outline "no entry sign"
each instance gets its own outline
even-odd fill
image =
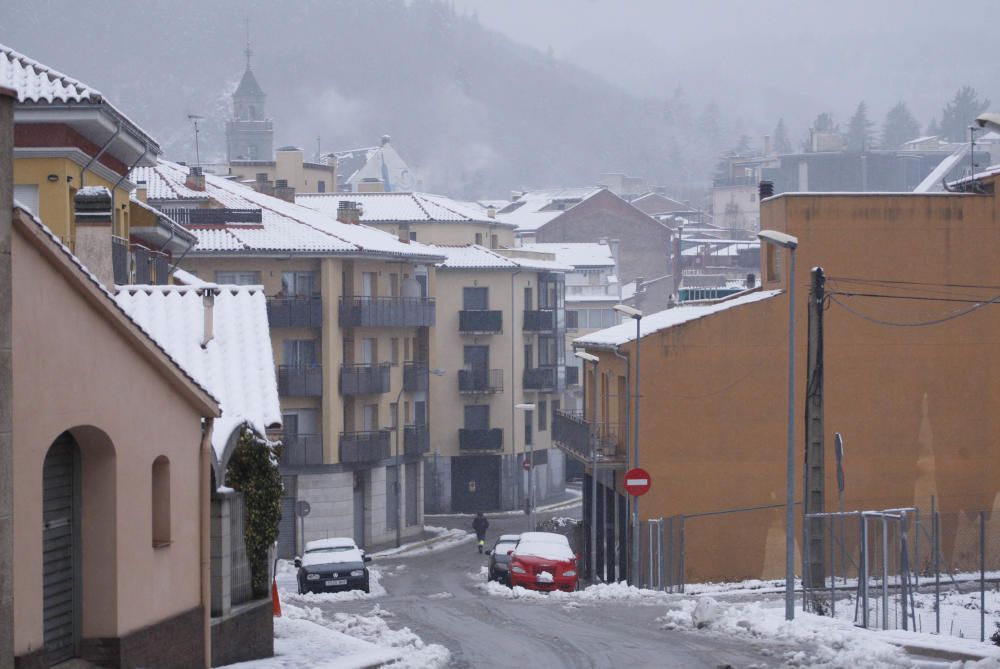
[[[648,472],[640,468],[635,468],[628,471],[625,475],[625,489],[630,495],[637,496],[641,496],[648,492],[651,486],[651,478]]]
[[[526,471],[530,471],[532,468],[532,461],[529,459],[525,459],[522,464],[523,469]]]

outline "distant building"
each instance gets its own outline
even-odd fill
[[[267,118],[265,111],[266,95],[258,83],[250,67],[250,52],[249,47],[246,52],[246,67],[240,82],[232,97],[233,105],[233,118],[226,123],[227,162],[238,160],[271,160],[274,154],[273,127],[271,119]]]
[[[389,135],[382,136],[379,146],[334,152],[330,154],[337,162],[337,190],[343,192],[411,192],[419,189],[421,184],[415,173],[406,163],[391,144]]]

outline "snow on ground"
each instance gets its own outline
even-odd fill
[[[603,584],[596,584],[575,592],[565,592],[561,591],[543,592],[529,590],[519,586],[511,588],[496,582],[481,583],[478,587],[488,595],[510,599],[531,600],[549,600],[564,603],[574,602],[579,603],[602,602],[631,602],[641,604],[660,604],[672,596],[656,591],[637,588],[623,582]],[[470,574],[470,577],[478,579],[485,578],[485,572],[478,575]]]
[[[336,613],[327,618],[319,608],[283,603],[283,616],[274,620],[275,657],[230,665],[228,669],[357,669],[373,666],[384,666],[400,669],[436,669],[446,666],[450,657],[449,651],[440,645],[426,644],[407,628],[392,630],[384,618],[392,616],[377,606],[366,615]]]
[[[475,535],[462,529],[451,529],[425,525],[424,529],[437,535],[431,539],[404,544],[397,548],[391,548],[372,554],[372,558],[395,558],[426,554],[432,552],[448,549],[473,540]]]
[[[299,594],[296,577],[297,570],[291,561],[279,559],[276,576],[281,602],[317,603],[324,602],[351,601],[369,599],[383,596],[387,593],[381,583],[382,571],[378,568],[369,566],[369,584],[370,592],[366,593],[360,590],[354,590],[335,592]]]

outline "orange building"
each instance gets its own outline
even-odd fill
[[[761,227],[797,236],[795,383],[797,498],[801,498],[805,432],[807,321],[811,267],[823,267],[827,277],[824,325],[826,511],[837,509],[837,489],[833,451],[834,433],[842,432],[846,444],[844,510],[858,510],[913,506],[928,512],[931,501],[957,521],[943,529],[945,559],[962,548],[963,524],[975,524],[975,511],[1000,509],[1000,424],[995,408],[1000,400],[1000,303],[1000,223],[994,175],[984,175],[978,193],[906,194],[784,194],[761,203]],[[773,505],[777,508],[688,519],[685,527],[686,581],[777,577],[783,573],[788,349],[787,251],[763,245],[761,263],[762,286],[729,299],[650,314],[642,319],[640,465],[651,473],[654,484],[639,506],[643,519]],[[613,438],[601,498],[623,510],[622,475],[630,415],[627,373],[635,374],[635,325],[632,321],[576,339],[574,345],[600,357],[597,420]],[[574,451],[568,415],[554,421],[554,436],[569,453]],[[586,422],[591,424],[591,365],[586,366]],[[995,538],[1000,528],[994,512],[988,532]],[[589,446],[576,444],[576,455],[589,453]]]

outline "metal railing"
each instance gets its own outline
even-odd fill
[[[435,324],[436,305],[434,298],[384,297],[341,297],[339,303],[339,323],[341,327],[410,327],[431,326]]]
[[[342,463],[376,462],[390,457],[390,430],[375,430],[377,431],[341,432],[339,442],[339,458]]]
[[[278,388],[280,396],[323,396],[323,385],[322,366],[318,364],[309,364],[307,365],[279,365],[277,369],[278,373]]]
[[[554,310],[524,310],[523,315],[523,330],[533,332],[554,330],[555,325],[555,314]]]
[[[430,440],[429,427],[426,425],[404,425],[404,454],[410,456],[417,455],[421,455],[429,451]]]
[[[390,364],[386,363],[376,364],[342,365],[340,371],[340,391],[342,395],[361,395],[380,394],[388,392],[390,388]]]
[[[262,224],[262,209],[203,208],[163,208],[161,212],[176,222],[184,226],[218,225],[235,224]]]
[[[429,390],[429,368],[427,362],[405,362],[403,370],[403,386],[405,391],[410,392]]]
[[[465,334],[494,334],[502,332],[502,311],[496,310],[463,310],[459,312],[459,332]]]
[[[112,258],[113,280],[116,285],[125,285],[130,283],[130,271],[129,248],[128,240],[117,236],[112,236]]]
[[[134,266],[134,283],[142,285],[163,285],[167,284],[169,265],[166,254],[151,250],[139,245],[132,245],[131,250]]]
[[[477,394],[491,394],[503,391],[503,369],[472,368],[458,371],[458,384],[460,393]]]
[[[238,493],[229,498],[230,546],[231,553],[230,578],[231,605],[235,606],[249,601],[253,598],[252,575],[245,545],[245,518],[246,514],[243,493]]]
[[[583,418],[579,412],[557,411],[553,411],[552,430],[552,439],[557,445],[578,458],[588,461],[592,458],[591,443],[591,423]],[[624,454],[624,437],[627,429],[623,424],[611,422],[598,422],[596,426],[597,454],[601,459],[618,458]]]
[[[556,388],[556,368],[552,366],[544,366],[546,367],[529,368],[525,368],[523,372],[522,382],[525,389],[536,390],[550,390]]]
[[[321,327],[323,318],[322,309],[322,299],[318,296],[303,296],[301,297],[273,297],[267,299],[267,311],[268,319],[270,327]]]
[[[501,428],[471,429],[459,428],[459,450],[498,450],[502,449],[503,443],[503,432]]]
[[[283,435],[280,464],[286,466],[303,466],[323,464],[323,440],[321,434],[303,434]]]

